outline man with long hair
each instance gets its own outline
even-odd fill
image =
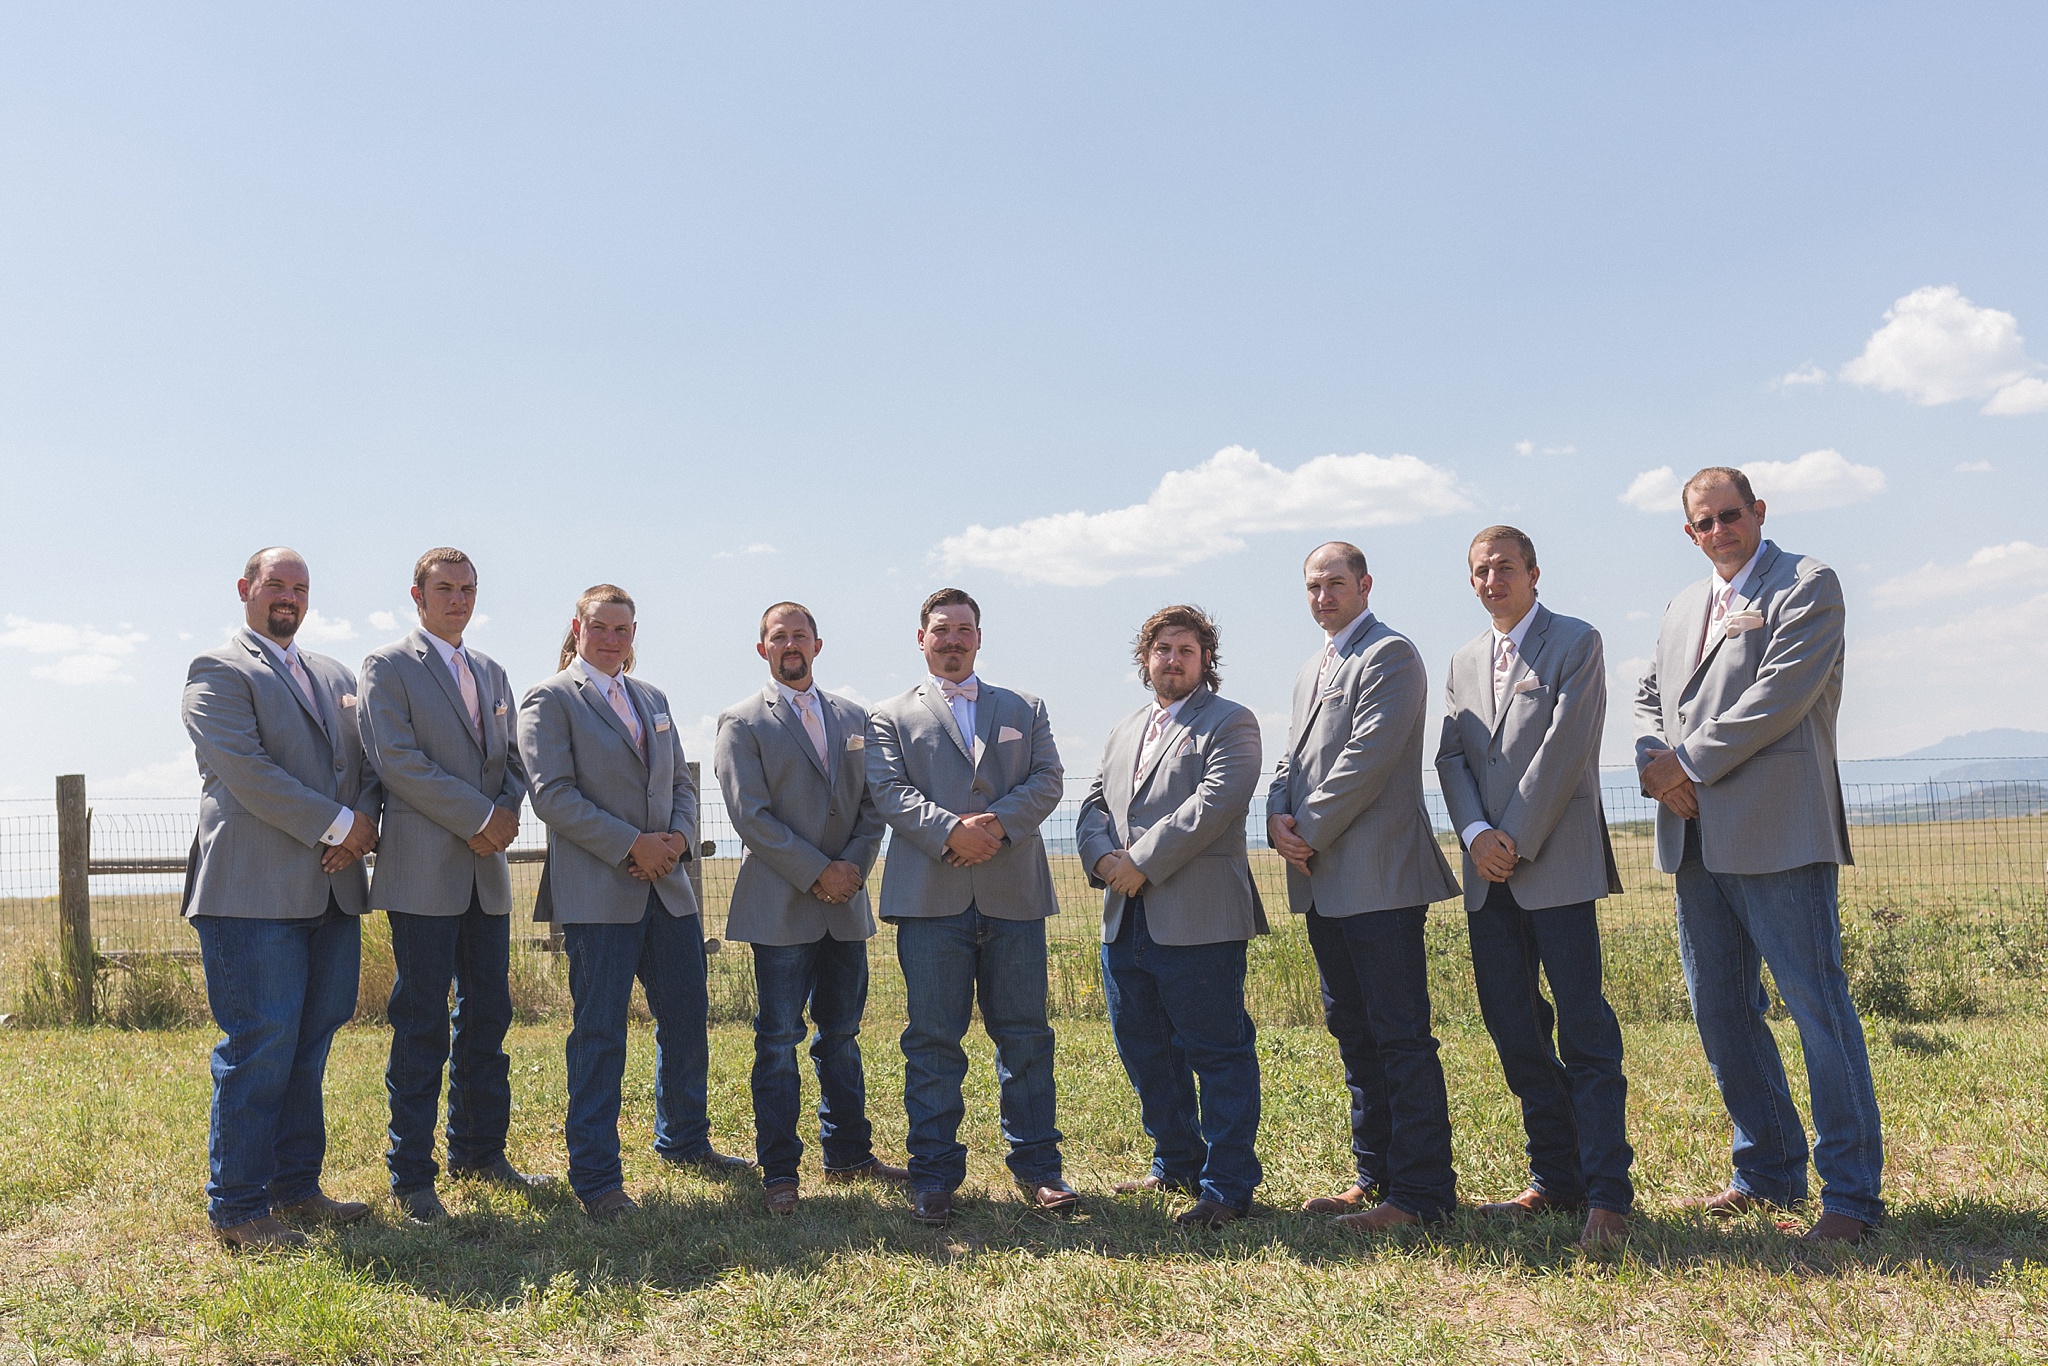
[[[622,588],[600,583],[580,595],[562,647],[560,672],[534,687],[519,704],[518,737],[536,815],[549,827],[549,847],[534,916],[559,922],[570,964],[573,1023],[566,1047],[569,1100],[565,1129],[571,1186],[592,1219],[608,1221],[636,1208],[623,1186],[618,1127],[629,1006],[634,980],[640,980],[656,1024],[654,1151],[667,1162],[713,1172],[747,1169],[751,1164],[713,1149],[707,1116],[708,1034],[707,962],[698,904],[682,865],[692,857],[698,829],[698,796],[664,692],[629,675],[637,626],[634,601]]]
[[[1268,930],[1261,901],[1248,869],[1245,821],[1261,769],[1261,736],[1252,711],[1219,696],[1220,638],[1213,621],[1197,607],[1176,604],[1153,613],[1139,630],[1134,653],[1141,681],[1154,697],[1115,727],[1079,816],[1076,841],[1090,884],[1104,890],[1101,958],[1106,1003],[1120,1058],[1139,1097],[1144,1129],[1155,1145],[1149,1174],[1116,1186],[1120,1195],[1168,1189],[1197,1197],[1176,1219],[1184,1227],[1213,1229],[1246,1215],[1263,1174],[1254,1148],[1261,1105],[1254,1025],[1243,1004],[1247,940]]]

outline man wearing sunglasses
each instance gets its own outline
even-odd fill
[[[1805,1236],[1819,1242],[1859,1242],[1883,1219],[1881,1124],[1862,1030],[1842,967],[1837,888],[1839,865],[1852,862],[1836,761],[1835,730],[1843,669],[1844,599],[1836,574],[1819,561],[1785,552],[1762,537],[1766,508],[1740,470],[1710,466],[1688,480],[1682,492],[1687,534],[1712,563],[1713,572],[1675,597],[1665,611],[1656,654],[1635,698],[1637,762],[1644,792],[1658,802],[1656,867],[1675,876],[1681,956],[1699,1034],[1733,1124],[1733,1180],[1727,1189],[1686,1203],[1718,1216],[1789,1206],[1807,1198],[1808,1145],[1765,1013],[1760,971],[1766,962],[1800,1032],[1814,1118],[1813,1161],[1823,1181],[1822,1215]]]

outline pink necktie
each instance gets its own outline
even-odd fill
[[[1155,711],[1139,749],[1135,773],[1142,774],[1149,753],[1172,720],[1171,714],[1164,708],[1155,707]]]
[[[1512,673],[1517,650],[1512,638],[1504,638],[1499,642],[1493,682],[1497,715],[1504,700],[1509,679]]]
[[[458,648],[450,655],[458,688],[473,727],[482,738],[482,724],[479,695],[473,673],[467,661],[465,652]]]
[[[820,763],[829,770],[829,754],[824,726],[815,706],[816,699],[810,692],[793,694],[793,699],[805,729],[817,753]]]
[[[326,732],[326,723],[317,702],[316,696],[308,673],[304,668],[296,650],[286,652],[284,658],[290,672],[311,710],[314,717],[324,733]]]
[[[615,675],[608,684],[608,697],[613,710],[627,726],[634,744],[644,759],[646,752],[642,739],[641,726],[637,715],[626,695],[622,680]]]
[[[1316,691],[1320,695],[1337,655],[1336,641],[1332,639],[1327,644],[1320,661],[1317,677]]]

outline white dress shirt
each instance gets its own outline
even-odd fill
[[[641,734],[641,723],[629,692],[625,692],[621,674],[607,675],[595,668],[581,656],[577,655],[573,662],[599,690],[609,706],[612,693],[615,686],[623,692],[631,718],[629,729],[634,744],[645,750]]]
[[[958,729],[962,743],[972,764],[978,764],[978,737],[976,729],[977,704],[963,696],[946,697],[944,689],[950,681],[931,674],[928,681],[946,703]],[[951,685],[956,687],[973,682],[979,691],[978,675],[971,673],[967,678]]]
[[[305,670],[295,640],[282,648],[266,635],[256,631],[257,638],[284,664],[288,678],[296,671],[303,671],[310,683],[310,670]],[[337,815],[320,838],[322,845],[339,846],[352,831],[356,814],[352,808],[344,805],[339,807]],[[307,696],[306,700],[318,711],[317,697]]]
[[[1536,608],[1534,604],[1506,634],[1493,627],[1492,656],[1493,671],[1498,669],[1505,643],[1511,643],[1517,656],[1521,654],[1526,636],[1533,622]],[[1469,824],[1460,834],[1461,841],[1468,850],[1478,834],[1493,828],[1486,820],[1478,820]],[[1499,699],[1496,704],[1498,716],[1498,708],[1506,699]],[[1490,669],[1489,680],[1493,677]]]
[[[1143,773],[1153,750],[1173,724],[1188,698],[1185,696],[1169,705],[1162,706],[1155,702],[1153,711],[1149,717],[1146,734],[1141,743],[1135,769],[1135,773]],[[1159,719],[1162,711],[1166,718],[1163,725]]]
[[[796,709],[801,724],[806,713],[815,717],[820,728],[818,737],[810,737],[806,726],[806,738],[812,738],[813,746],[821,762],[829,768],[829,751],[825,748],[824,713],[821,695],[814,682],[809,688],[800,692],[790,687],[777,678],[775,684],[785,704]],[[798,698],[806,699],[800,706]]]
[[[1760,542],[1757,551],[1733,576],[1727,578],[1712,591],[1708,605],[1706,630],[1710,630],[1715,616],[1715,603],[1720,602],[1724,612],[1735,596],[1740,594],[1754,572],[1763,552],[1765,543]],[[1701,780],[1687,762],[1681,746],[1673,746],[1673,752],[1681,768],[1692,781],[1697,783]],[[1705,656],[1706,640],[1704,634],[1695,657],[1702,660]]]

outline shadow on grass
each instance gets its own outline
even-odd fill
[[[1536,1274],[1673,1273],[1715,1265],[1802,1276],[1831,1276],[1857,1269],[1934,1268],[1960,1282],[1986,1284],[2015,1262],[2048,1260],[2048,1212],[1972,1200],[1902,1207],[1873,1239],[1858,1247],[1809,1247],[1761,1214],[1728,1221],[1671,1213],[1638,1215],[1624,1252],[1591,1258],[1575,1249],[1579,1220],[1560,1214],[1508,1225],[1464,1212],[1438,1228],[1360,1237],[1323,1218],[1267,1208],[1217,1233],[1185,1233],[1170,1220],[1179,1205],[1155,1198],[1086,1197],[1081,1215],[1066,1221],[1031,1210],[1010,1196],[962,1199],[948,1228],[931,1230],[912,1222],[901,1194],[867,1185],[807,1193],[794,1217],[770,1216],[751,1180],[672,1179],[643,1193],[639,1210],[605,1226],[590,1223],[564,1186],[525,1200],[492,1192],[456,1194],[453,1218],[426,1228],[379,1221],[325,1236],[317,1251],[363,1279],[463,1308],[501,1309],[570,1284],[582,1295],[626,1291],[680,1292],[703,1288],[737,1272],[819,1274],[844,1258],[915,1259],[938,1265],[989,1256],[1043,1258],[1078,1253],[1114,1260],[1155,1262],[1285,1260],[1318,1267],[1390,1257]]]

